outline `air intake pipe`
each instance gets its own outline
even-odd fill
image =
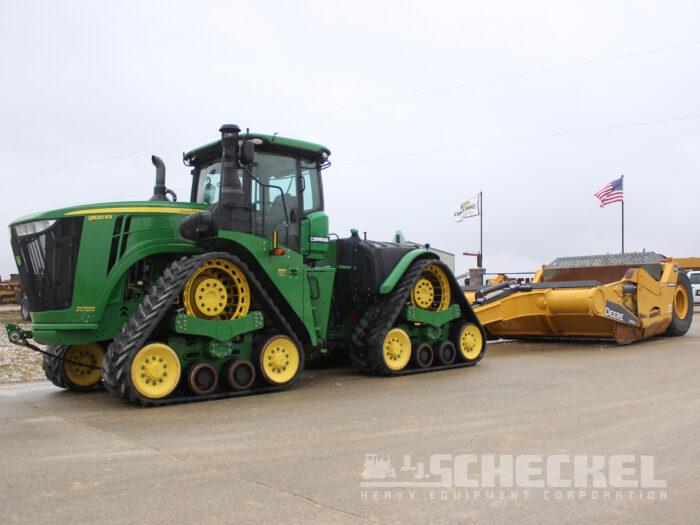
[[[205,210],[193,214],[185,218],[181,223],[178,230],[183,237],[189,240],[195,240],[206,237],[216,235],[212,213],[210,210]]]
[[[219,199],[209,210],[196,213],[184,219],[179,228],[180,233],[184,238],[192,240],[215,235],[220,230],[251,233],[250,205],[245,195],[238,173],[240,157],[239,144],[239,136],[240,130],[238,126],[229,124],[221,126],[220,131],[222,135],[221,184]],[[243,148],[244,158],[244,164],[248,160],[252,161],[253,151],[251,141]]]

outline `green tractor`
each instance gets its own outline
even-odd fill
[[[10,340],[41,351],[30,339],[49,345],[44,356],[44,371],[54,384],[72,391],[88,391],[104,387],[117,398],[151,406],[287,389],[298,380],[306,363],[325,360],[348,361],[365,373],[397,375],[475,365],[484,355],[486,335],[449,268],[430,250],[360,239],[355,229],[349,238],[331,237],[323,200],[321,171],[328,166],[329,150],[321,145],[274,136],[246,133],[231,124],[221,127],[222,139],[184,154],[184,162],[193,169],[190,202],[179,202],[165,184],[165,167],[157,156],[155,193],[149,201],[87,205],[24,217],[11,224],[11,242],[34,321],[30,332],[8,325]]]

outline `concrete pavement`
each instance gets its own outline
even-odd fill
[[[79,394],[64,392],[44,382],[0,386],[0,520],[5,523],[303,523],[454,523],[467,521],[548,523],[609,522],[695,522],[700,511],[697,488],[700,482],[700,322],[682,338],[659,338],[625,347],[596,343],[489,343],[486,358],[474,368],[395,378],[366,377],[349,368],[306,372],[300,383],[289,392],[150,409],[123,404],[106,393]],[[650,489],[612,487],[617,470],[608,461],[619,454],[626,463],[621,479],[633,484],[642,478],[640,456],[652,456],[653,480],[667,486]],[[603,487],[593,487],[597,474],[583,475],[584,487],[560,487],[575,476],[574,455],[590,463],[603,456]],[[510,458],[521,467],[513,467],[514,482],[509,484],[505,466],[492,487],[485,487],[483,461],[507,465]],[[555,479],[547,479],[546,461],[556,454],[568,458]],[[516,478],[525,475],[525,485],[541,481],[545,487],[518,486]],[[441,473],[453,477],[440,486]]]

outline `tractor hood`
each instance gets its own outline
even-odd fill
[[[130,201],[127,202],[98,203],[65,208],[23,216],[10,223],[11,227],[21,224],[37,221],[45,221],[64,217],[87,216],[88,220],[105,219],[109,215],[128,213],[133,214],[152,214],[156,213],[161,214],[189,215],[207,208],[209,206],[204,204],[185,202],[153,201]]]

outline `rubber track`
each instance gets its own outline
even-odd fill
[[[95,385],[87,387],[73,387],[66,379],[63,365],[65,360],[71,363],[75,363],[74,361],[66,360],[64,356],[69,347],[65,345],[58,346],[50,345],[47,352],[42,352],[43,356],[42,367],[44,371],[46,378],[56,386],[74,392],[88,392],[103,389],[102,381],[98,381]]]
[[[46,354],[43,355],[42,367],[44,371],[46,378],[59,388],[69,389],[69,386],[64,382],[63,375],[61,372],[62,359],[61,359],[68,347],[66,346],[49,346],[48,350],[50,351],[52,355]]]
[[[265,386],[241,392],[233,391],[219,392],[207,395],[178,395],[179,389],[174,390],[176,395],[161,399],[152,399],[141,396],[131,384],[130,374],[131,358],[144,346],[155,329],[195,271],[207,260],[214,258],[228,259],[238,265],[247,277],[255,297],[260,303],[278,330],[291,337],[301,350],[301,343],[284,317],[269,297],[260,283],[253,275],[242,261],[226,252],[216,252],[188,257],[184,257],[170,264],[152,287],[137,309],[110,345],[103,359],[102,373],[104,386],[114,397],[148,406],[158,406],[241,396],[288,389],[298,380],[303,369],[303,351],[298,374],[293,380],[282,386]]]
[[[411,291],[426,267],[432,264],[437,264],[445,270],[451,285],[451,291],[455,300],[460,306],[462,319],[466,322],[475,322],[482,332],[484,343],[486,339],[483,329],[478,321],[452,273],[443,263],[433,259],[426,259],[413,262],[390,293],[382,297],[366,310],[365,314],[361,318],[351,336],[351,342],[349,354],[352,364],[363,372],[375,374],[396,376],[417,374],[436,371],[474,366],[485,355],[485,348],[478,359],[468,362],[458,362],[448,365],[438,365],[427,368],[407,368],[400,371],[386,371],[382,361],[381,352],[376,352],[377,346],[381,345],[386,334],[394,325],[401,311],[408,301]]]

